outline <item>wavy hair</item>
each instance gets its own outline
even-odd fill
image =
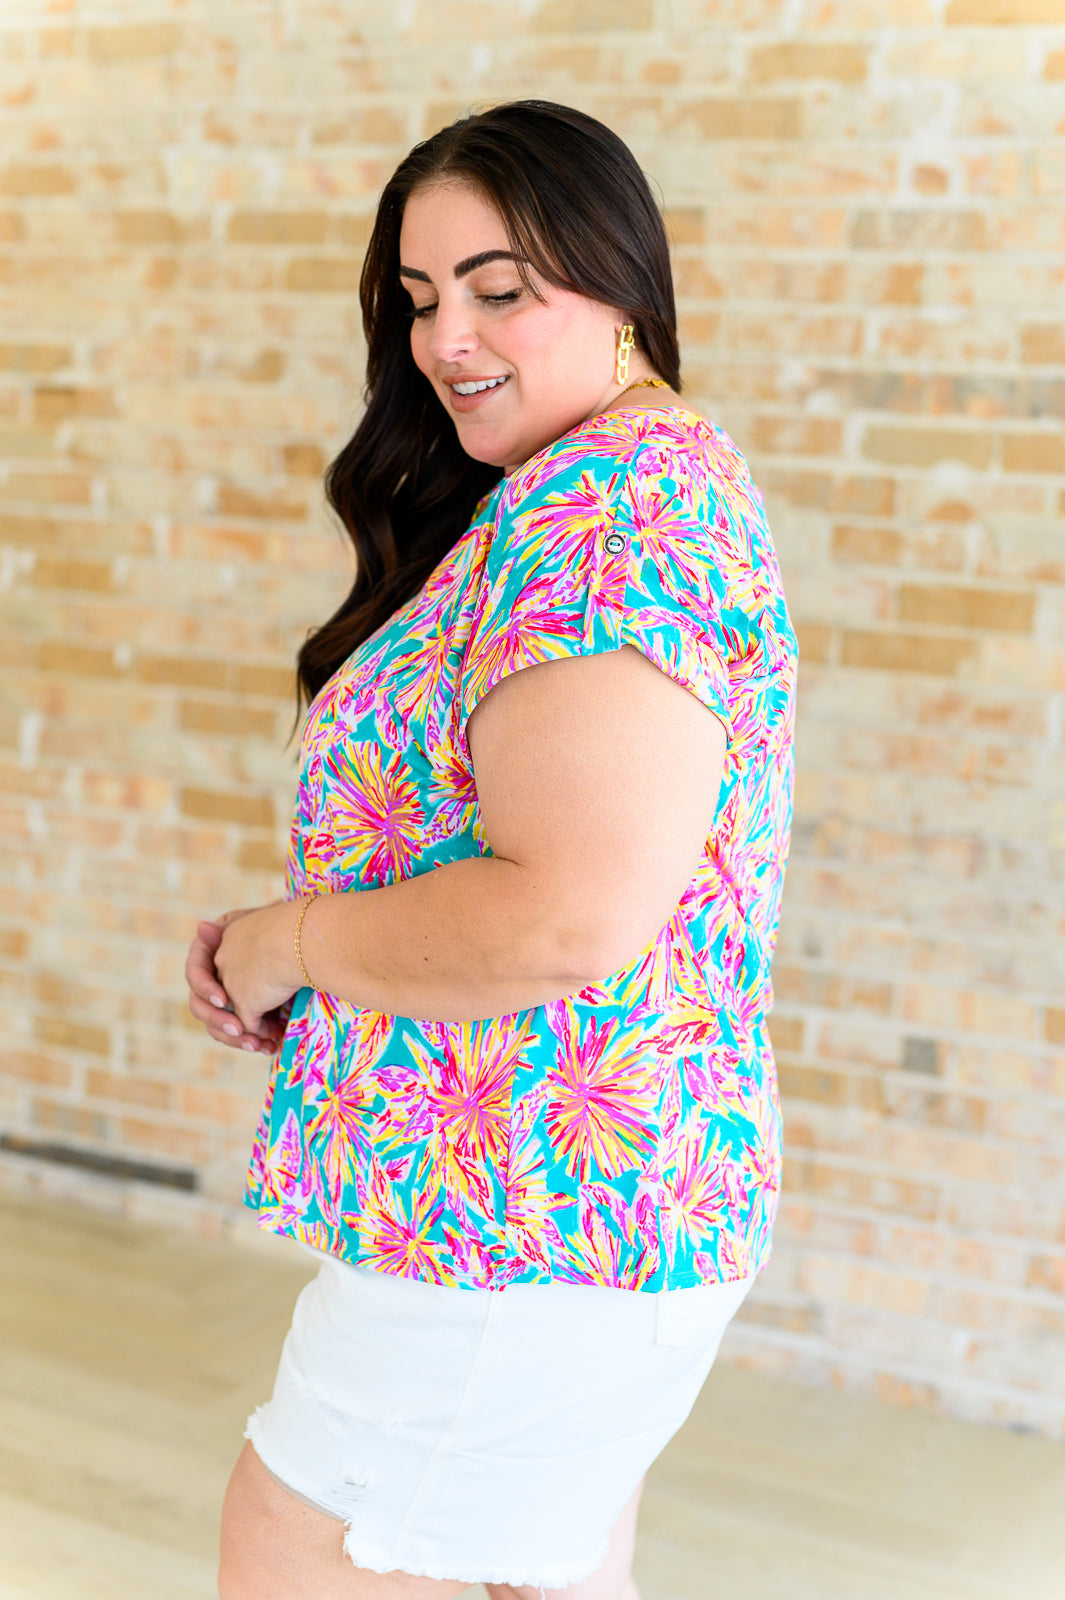
[[[408,298],[399,278],[399,238],[405,205],[412,192],[439,181],[460,181],[477,187],[499,212],[523,278],[527,261],[548,283],[622,309],[634,328],[635,343],[657,373],[679,392],[680,378],[674,295],[666,232],[646,178],[625,143],[601,122],[577,110],[544,100],[509,102],[457,121],[418,145],[401,162],[381,195],[361,277],[360,296],[367,347],[365,410],[352,437],[324,472],[326,497],[354,545],[357,571],[351,590],[331,619],[309,634],[297,656],[299,703],[311,700],[349,655],[417,591],[466,530],[479,500],[502,478],[501,468],[471,459],[461,448],[453,423],[411,354]]]

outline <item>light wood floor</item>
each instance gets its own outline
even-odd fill
[[[217,1507],[249,1410],[267,1396],[293,1299],[314,1268],[293,1249],[293,1260],[235,1245],[210,1244],[95,1214],[5,1198],[0,1201],[0,1600],[213,1600]],[[711,1375],[692,1417],[651,1471],[641,1514],[637,1577],[644,1600],[1064,1600],[1065,1594],[1065,1451],[1051,1442],[884,1407],[874,1402],[812,1389],[720,1364]]]

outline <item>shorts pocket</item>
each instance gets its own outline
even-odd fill
[[[755,1281],[756,1274],[744,1279],[727,1283],[710,1283],[682,1289],[661,1291],[657,1296],[655,1332],[655,1344],[693,1348],[700,1347],[715,1353],[726,1328]]]

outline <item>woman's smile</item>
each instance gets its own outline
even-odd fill
[[[506,374],[495,377],[487,378],[446,378],[442,381],[450,388],[450,408],[461,414],[478,409],[496,395],[507,385],[510,375]]]

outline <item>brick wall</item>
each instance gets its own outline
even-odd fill
[[[0,1108],[7,1135],[168,1170],[172,1185],[125,1183],[0,1151],[4,1181],[65,1187],[77,1198],[175,1212],[206,1228],[232,1216],[265,1064],[204,1043],[183,1009],[182,956],[197,915],[274,898],[294,773],[289,689],[293,648],[349,581],[345,551],[321,508],[320,469],[350,431],[362,372],[354,289],[376,191],[409,143],[471,105],[533,93],[587,107],[625,136],[662,189],[675,243],[689,396],[735,436],[765,490],[803,647],[796,831],[777,966],[775,1026],[787,1128],[786,1188],[773,1262],[726,1344],[730,1358],[1060,1437],[1065,1417],[1065,791],[1062,750],[1065,685],[1065,3],[1039,0],[309,0],[298,8],[247,0],[93,7],[75,0],[23,0],[0,11],[0,536],[3,594],[1,955],[9,1021],[0,1058]]]

